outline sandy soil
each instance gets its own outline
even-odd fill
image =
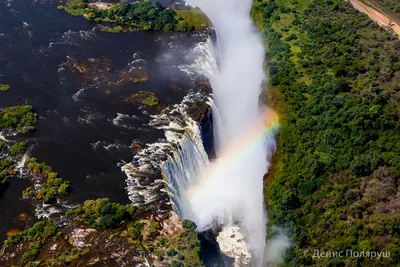
[[[400,25],[394,22],[391,18],[384,14],[372,8],[357,0],[350,0],[351,4],[359,11],[368,15],[373,21],[377,22],[380,26],[388,27],[392,28],[400,37]]]

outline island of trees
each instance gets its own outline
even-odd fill
[[[148,1],[137,1],[132,3],[124,2],[123,1],[117,4],[97,3],[90,3],[86,0],[69,0],[65,6],[59,6],[59,10],[63,10],[74,16],[84,16],[89,22],[104,23],[110,23],[110,26],[103,26],[102,31],[117,33],[142,30],[147,31],[153,30],[156,31],[186,31],[202,30],[208,27],[209,21],[205,15],[199,10],[175,10],[163,6],[157,1],[152,3]]]

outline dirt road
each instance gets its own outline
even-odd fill
[[[363,3],[357,0],[350,0],[351,4],[359,11],[368,15],[373,21],[377,22],[380,26],[392,28],[396,34],[400,37],[400,25],[394,22],[390,17],[375,9],[366,5]]]

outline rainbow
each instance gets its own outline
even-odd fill
[[[263,114],[263,119],[261,123],[255,127],[250,128],[241,136],[235,140],[218,154],[220,155],[212,164],[211,170],[207,173],[202,174],[198,183],[187,190],[186,195],[189,199],[192,197],[194,192],[200,190],[205,187],[209,186],[213,179],[212,176],[217,175],[222,170],[240,163],[242,159],[251,153],[251,151],[262,143],[265,143],[267,139],[272,139],[280,129],[279,118],[278,114],[273,109],[266,108]]]
[[[251,128],[244,133],[234,144],[227,147],[227,150],[222,150],[220,154],[226,156],[232,160],[239,158],[248,151],[250,151],[254,146],[259,145],[260,142],[264,143],[266,138],[275,136],[275,135],[279,130],[280,127],[278,114],[273,110],[269,108],[265,108],[263,116],[262,124],[260,124],[255,127]]]

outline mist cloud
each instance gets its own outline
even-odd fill
[[[207,171],[201,175],[198,183],[190,188],[186,193],[193,213],[192,218],[201,230],[212,228],[215,224],[225,226],[233,224],[238,225],[245,236],[252,255],[252,266],[257,267],[265,266],[266,213],[264,205],[263,188],[263,176],[269,167],[268,159],[274,146],[274,138],[258,138],[264,129],[263,120],[263,109],[258,105],[262,82],[265,78],[263,70],[265,51],[262,40],[256,30],[250,18],[251,0],[188,0],[190,5],[199,7],[205,12],[212,22],[217,34],[217,45],[213,47],[208,45],[209,55],[215,55],[218,59],[218,68],[207,74],[203,69],[198,72],[206,73],[212,85],[216,109],[214,117],[218,116],[215,140],[217,147],[217,160],[211,163]],[[205,68],[209,66],[204,62]]]

